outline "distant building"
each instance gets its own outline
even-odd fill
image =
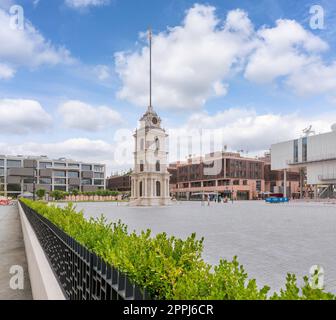
[[[112,176],[108,178],[107,179],[106,186],[107,184],[107,189],[114,191],[125,192],[130,192],[131,190],[131,173],[123,175],[118,175]]]
[[[17,195],[26,192],[33,192],[35,183],[35,190],[43,189],[49,192],[56,190],[69,192],[76,190],[84,192],[105,189],[105,177],[106,167],[102,164],[86,162],[80,162],[63,158],[55,160],[50,159],[45,156],[37,157],[13,156],[0,156],[0,193],[11,195]]]
[[[205,195],[214,196],[233,198],[239,200],[247,200],[259,198],[265,190],[264,171],[264,162],[258,159],[241,157],[239,153],[221,152],[215,152],[204,157],[192,158],[185,162],[179,162],[175,164],[176,168],[176,184],[171,184],[171,192],[176,198],[189,200],[196,199],[202,199]]]
[[[284,173],[284,183],[288,184],[288,173],[297,171],[300,175],[301,184],[302,188],[300,189],[301,197],[305,196],[324,197],[336,197],[336,129],[334,124],[332,132],[323,134],[309,135],[296,139],[271,145],[271,164],[272,170],[282,170]]]

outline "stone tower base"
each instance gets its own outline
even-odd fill
[[[141,206],[145,207],[158,206],[163,206],[172,205],[173,203],[170,198],[148,198],[142,197],[144,198],[132,199],[132,197],[129,203],[129,206]]]

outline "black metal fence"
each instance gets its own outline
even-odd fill
[[[71,300],[150,300],[149,294],[144,290],[133,284],[127,276],[112,266],[106,263],[95,254],[91,252],[48,220],[20,201],[23,210],[35,233],[57,279],[66,297]]]

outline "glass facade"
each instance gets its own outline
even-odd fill
[[[68,163],[68,168],[73,168],[74,169],[78,168],[79,170],[80,166],[79,164],[70,163],[69,165]]]
[[[92,185],[92,180],[90,179],[82,179],[82,185]]]
[[[56,162],[54,163],[54,167],[66,168],[64,167],[66,167],[66,163],[62,163]]]
[[[307,153],[307,137],[304,137],[302,140],[302,161],[305,162],[308,160]]]
[[[69,171],[68,173],[68,177],[71,178],[79,178],[79,172],[77,172]]]
[[[100,185],[98,186],[104,185],[104,180],[94,180],[94,185]]]
[[[104,166],[95,165],[94,167],[94,171],[97,172],[104,172]]]
[[[10,168],[18,168],[22,167],[21,162],[21,160],[7,160],[7,167]]]
[[[40,162],[39,164],[39,168],[42,169],[50,168],[52,167],[52,163],[50,162]]]
[[[299,140],[298,142],[298,140],[294,140],[294,163],[297,163],[298,161],[299,150],[298,145]]]
[[[54,174],[55,177],[66,177],[66,172],[64,171],[55,171]]]
[[[40,184],[52,184],[52,179],[50,178],[40,178],[39,181]]]
[[[55,178],[54,180],[54,184],[61,185],[65,185],[66,183],[66,179],[59,178]]]
[[[24,168],[24,161],[27,166],[29,166],[33,160],[38,164],[35,181],[37,185],[45,186],[47,190],[60,190],[64,191],[71,190],[77,190],[81,191],[88,190],[99,190],[105,188],[105,165],[94,164],[86,163],[84,164],[72,162],[68,163],[67,160],[60,159],[55,161],[44,157],[39,158],[18,156],[9,157],[3,156],[0,160],[0,186],[2,190],[7,190],[9,194],[19,194],[26,191],[32,192],[33,177],[23,176],[18,176],[19,170],[14,171],[12,170],[8,171],[7,168]],[[6,177],[7,171],[11,179],[9,180],[11,184],[6,183]],[[81,172],[85,172],[84,176],[88,178],[81,179]],[[80,187],[82,186],[93,186],[88,188]],[[36,185],[36,190],[39,188]]]
[[[85,171],[91,171],[92,170],[92,166],[90,165],[86,165],[82,164],[82,170]]]
[[[94,174],[94,178],[100,179],[104,179],[104,173],[100,173],[96,172]]]

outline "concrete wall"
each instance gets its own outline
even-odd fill
[[[294,160],[294,140],[290,141],[289,141],[272,145],[271,148],[271,169],[274,170],[280,170],[284,169],[289,168],[288,162]],[[300,146],[299,149],[300,151]]]
[[[29,274],[32,290],[34,300],[64,300],[66,299],[58,283],[54,274],[34,232],[21,207],[19,203],[19,211],[24,240],[25,248],[27,257]]]
[[[320,135],[310,136],[308,139],[308,161],[313,161],[335,157],[336,159],[336,131],[335,131]]]
[[[325,184],[336,183],[336,161],[326,161],[324,162],[320,162],[312,163],[307,166],[307,180],[308,184]]]

